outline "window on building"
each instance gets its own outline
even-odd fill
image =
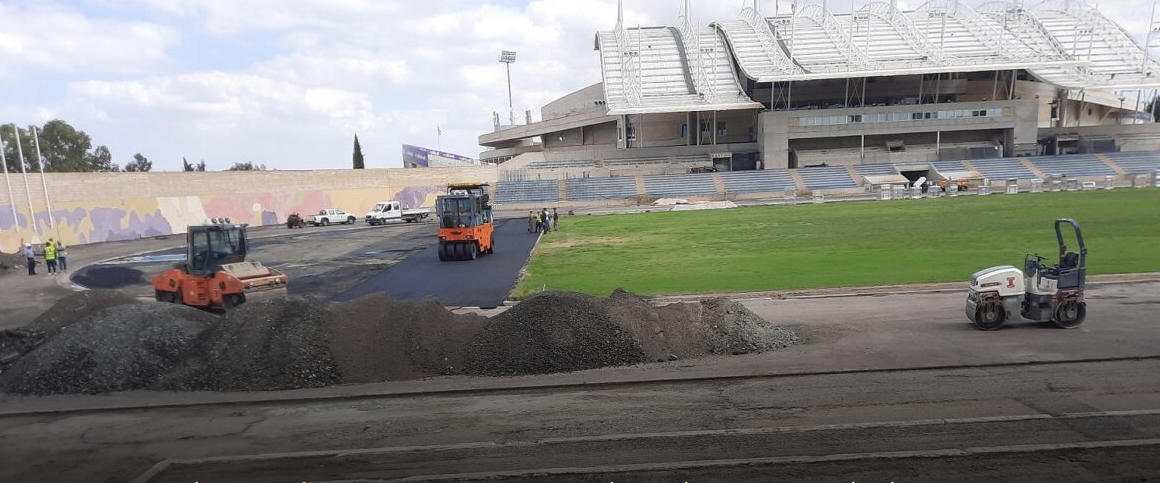
[[[725,136],[727,133],[727,129],[726,122],[717,122],[717,135],[720,136]]]
[[[678,137],[681,138],[686,138],[688,133],[688,125],[687,123],[683,123],[679,125],[678,132]]]
[[[636,140],[635,123],[628,123],[626,130],[628,140]]]

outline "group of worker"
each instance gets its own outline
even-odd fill
[[[58,261],[59,263],[59,271],[67,271],[67,247],[59,240],[55,241],[50,237],[44,247],[44,258],[48,273],[50,276],[58,272]],[[28,275],[37,275],[35,268],[37,264],[36,255],[31,243],[26,243],[24,247],[24,254],[27,260]]]
[[[558,230],[559,216],[557,209],[553,208],[550,214],[545,206],[540,212],[529,211],[528,218],[528,233],[545,234],[552,230]]]

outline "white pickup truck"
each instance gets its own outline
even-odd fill
[[[375,225],[384,224],[397,221],[416,222],[424,220],[430,214],[430,210],[422,208],[410,209],[404,209],[398,201],[393,200],[378,203],[370,212],[365,215],[366,222],[371,225]]]
[[[357,219],[354,215],[345,212],[339,209],[331,209],[320,210],[318,214],[311,216],[308,222],[315,226],[326,226],[332,224],[354,224]]]

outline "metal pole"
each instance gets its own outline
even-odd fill
[[[1149,28],[1148,32],[1145,38],[1145,43],[1143,49],[1144,53],[1141,65],[1141,73],[1146,72],[1146,66],[1149,56],[1149,50],[1151,47],[1151,40],[1155,23],[1155,19],[1157,2],[1153,1],[1153,7],[1150,19]],[[1090,59],[1090,52],[1089,57]]]
[[[19,132],[15,123],[11,124],[17,145],[18,155],[18,160],[20,164],[22,174],[23,174],[26,195],[30,212],[30,227],[34,229],[36,234],[39,235],[39,230],[37,225],[35,222],[35,212],[33,206],[30,190],[28,185],[27,174],[24,164],[24,159],[22,151],[22,144],[19,136]]]
[[[19,228],[18,219],[18,215],[11,186],[9,174],[7,167],[5,151],[3,142],[0,140],[0,163],[3,167],[3,173],[5,178],[11,211],[12,211],[13,221],[13,229],[15,230]]]
[[[940,155],[939,157],[939,153],[941,150],[941,130],[936,130],[936,159],[941,159]]]
[[[53,217],[53,212],[48,189],[47,186],[46,176],[39,143],[37,130],[35,126],[32,126],[32,131],[34,138],[34,144],[36,151],[38,166],[41,173],[42,183],[50,227],[51,232],[59,237],[59,233],[56,231],[55,224]]]
[[[510,77],[510,67],[511,63],[505,63],[506,67],[507,75],[507,79],[509,98],[509,122],[511,126],[515,126],[514,119],[514,108],[512,98],[512,93]]]

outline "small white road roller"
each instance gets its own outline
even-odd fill
[[[972,274],[965,310],[967,316],[978,329],[986,331],[998,329],[1016,313],[1020,313],[1024,319],[1040,322],[1053,322],[1061,328],[1072,329],[1082,324],[1086,316],[1086,304],[1084,300],[1087,249],[1078,223],[1071,219],[1059,219],[1054,222],[1059,248],[1059,263],[1048,267],[1043,263],[1045,259],[1035,254],[1028,254],[1025,258],[1023,271],[1011,265],[988,268]],[[1073,229],[1078,245],[1078,252],[1068,251],[1062,231],[1064,225],[1069,225]]]

